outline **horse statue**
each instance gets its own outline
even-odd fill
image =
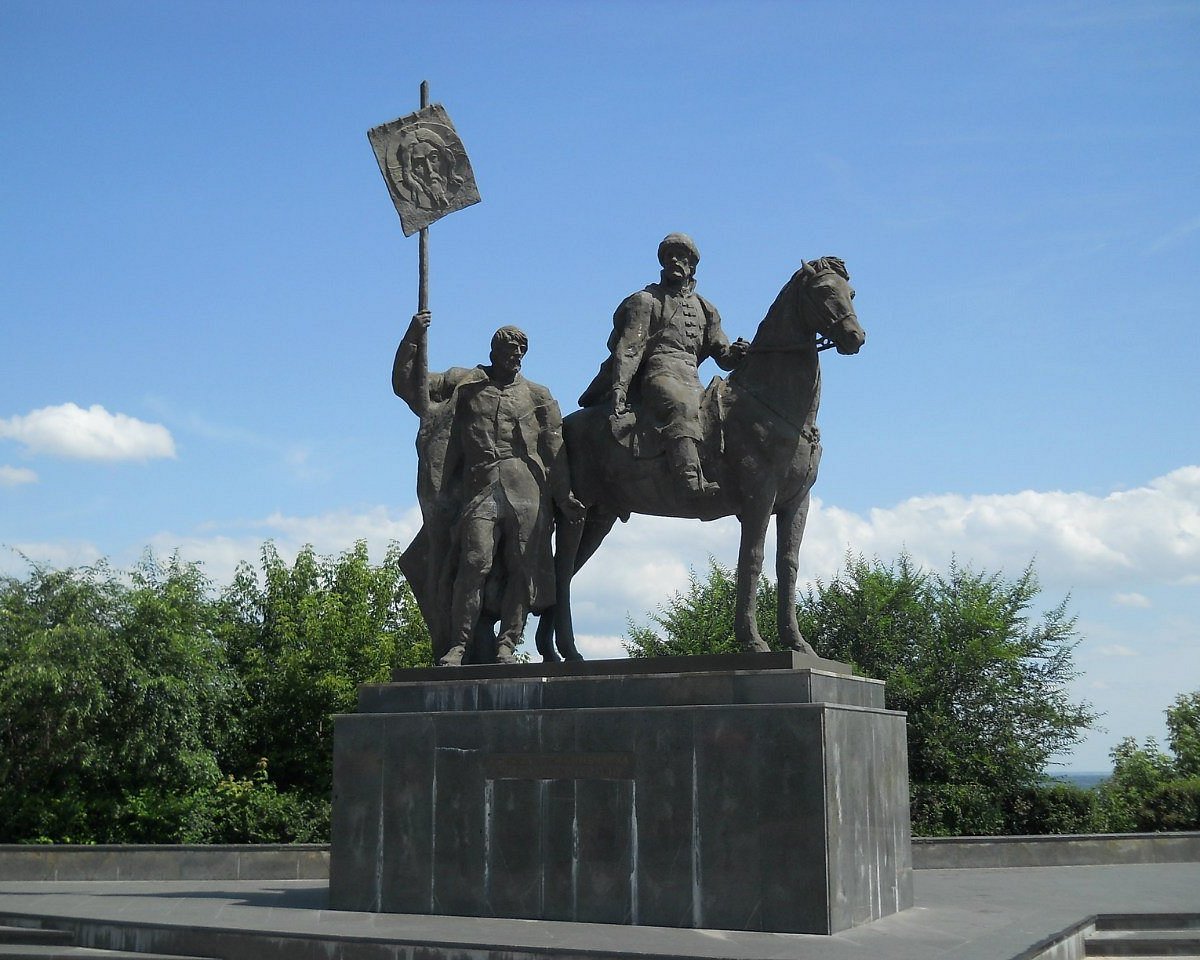
[[[565,418],[563,428],[573,492],[587,509],[582,523],[556,523],[556,604],[538,621],[537,650],[548,661],[583,659],[576,648],[570,608],[571,578],[595,552],[618,519],[627,520],[631,513],[709,520],[736,514],[741,524],[735,612],[735,637],[746,652],[768,651],[756,625],[756,587],[762,571],[767,526],[772,514],[777,520],[778,635],[790,650],[816,655],[799,630],[794,602],[799,551],[822,449],[816,424],[820,392],[819,352],[832,346],[843,356],[857,353],[866,340],[852,304],[854,294],[844,262],[830,255],[805,263],[784,285],[759,326],[744,359],[726,380],[716,376],[705,391],[701,418],[705,439],[700,447],[704,473],[720,490],[697,499],[681,498],[670,483],[665,456],[636,457],[634,445],[617,440],[607,404],[579,409]]]

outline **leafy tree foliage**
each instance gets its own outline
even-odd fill
[[[1173,765],[1170,757],[1159,749],[1157,742],[1151,737],[1141,747],[1133,737],[1125,737],[1110,752],[1114,770],[1113,775],[1099,787],[1100,806],[1098,825],[1100,829],[1112,832],[1125,832],[1142,830],[1147,819],[1143,809],[1148,799],[1163,784],[1173,779]]]
[[[915,830],[926,833],[995,833],[1005,829],[1005,799],[1040,783],[1049,757],[1076,742],[1096,717],[1088,704],[1072,704],[1065,687],[1076,674],[1070,657],[1078,639],[1064,602],[1036,616],[1032,607],[1040,591],[1032,567],[1013,581],[953,565],[945,576],[920,570],[905,556],[892,565],[850,557],[843,572],[829,584],[819,584],[800,598],[798,613],[802,628],[820,655],[852,663],[861,675],[886,680],[888,707],[908,712],[909,759]],[[626,647],[633,656],[734,650],[732,631],[733,574],[713,562],[706,582],[693,577],[689,593],[675,597],[651,620],[662,632],[649,627],[633,627]],[[765,640],[774,645],[774,598],[770,584],[758,585]]]
[[[281,786],[328,795],[332,776],[332,714],[354,712],[357,686],[362,683],[386,682],[394,668],[432,664],[429,637],[408,586],[400,574],[395,547],[378,567],[370,563],[365,543],[360,541],[353,549],[336,557],[318,557],[309,546],[301,550],[290,568],[270,542],[263,547],[258,571],[243,563],[218,605],[219,635],[240,682],[239,735],[227,762],[232,769],[251,769],[260,757],[268,759],[273,780]]]
[[[1166,712],[1166,723],[1168,730],[1168,744],[1175,758],[1175,773],[1182,778],[1200,778],[1200,690],[1185,694],[1180,694]]]
[[[1199,691],[1179,695],[1166,711],[1168,742],[1172,755],[1163,752],[1154,738],[1148,738],[1141,747],[1133,737],[1124,738],[1110,752],[1114,774],[1098,788],[1099,812],[1097,829],[1116,832],[1200,829],[1200,695]]]
[[[173,559],[164,564],[148,555],[125,582],[104,564],[56,572],[36,566],[26,579],[0,579],[0,831],[8,838],[90,839],[103,830],[128,793],[141,789],[187,792],[218,778],[216,754],[226,736],[231,687],[220,645],[214,637],[208,584],[196,566]]]
[[[270,543],[263,547],[260,570],[243,565],[233,583],[218,595],[196,565],[146,556],[132,572],[116,573],[105,564],[56,571],[34,566],[26,577],[0,577],[0,841],[142,842],[276,840],[317,840],[328,830],[332,713],[353,710],[357,683],[386,679],[393,667],[430,663],[428,635],[392,552],[379,567],[371,565],[362,543],[337,558],[320,558],[306,547],[289,568]]]
[[[629,622],[629,634],[623,645],[631,657],[672,656],[737,652],[741,649],[734,636],[734,613],[736,578],[734,572],[710,558],[707,578],[701,579],[694,570],[690,572],[688,590],[674,596],[656,613],[649,616],[656,629]],[[757,622],[763,638],[774,650],[779,646],[775,607],[776,588],[763,577],[758,586]]]

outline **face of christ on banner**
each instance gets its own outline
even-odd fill
[[[410,189],[412,202],[422,209],[441,210],[449,206],[451,195],[461,187],[461,181],[454,179],[448,185],[444,171],[449,165],[443,160],[440,146],[431,140],[419,140],[415,142],[402,142],[397,152],[402,177],[400,187]]]
[[[412,235],[447,214],[478,202],[480,198],[466,151],[443,106],[434,104],[408,116],[371,129],[368,136],[402,224],[405,235]]]

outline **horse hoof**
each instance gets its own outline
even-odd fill
[[[750,653],[766,653],[770,652],[770,647],[763,640],[755,640],[743,645],[743,652]]]

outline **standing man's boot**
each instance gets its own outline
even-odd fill
[[[451,647],[441,656],[437,662],[437,666],[460,666],[465,655],[466,649],[464,644],[460,643]]]

